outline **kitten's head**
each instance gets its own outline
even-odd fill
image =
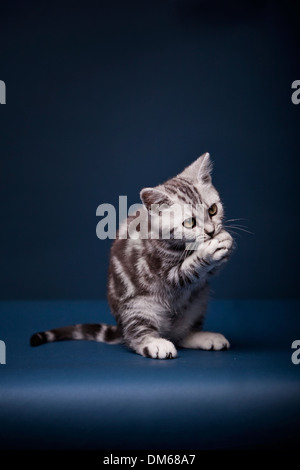
[[[155,224],[161,224],[163,233],[170,232],[170,237],[163,236],[163,238],[180,239],[185,242],[201,242],[215,236],[222,229],[223,207],[218,192],[214,187],[211,179],[212,165],[209,153],[205,153],[178,175],[162,184],[153,188],[143,188],[140,194],[143,203]],[[172,213],[171,224],[170,222],[170,213]]]

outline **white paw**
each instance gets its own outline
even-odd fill
[[[207,243],[206,252],[206,256],[209,261],[213,262],[220,261],[227,257],[230,253],[233,245],[233,240],[230,234],[226,231],[222,231],[215,237]]]
[[[177,351],[173,343],[165,339],[161,338],[153,338],[148,342],[143,345],[141,352],[142,356],[149,357],[159,359],[171,359],[177,357]]]
[[[218,350],[229,349],[230,345],[229,341],[221,334],[217,333],[206,332],[202,332],[202,335],[200,343],[201,345],[201,349],[208,350]]]
[[[209,350],[220,350],[229,349],[230,345],[229,341],[221,334],[217,333],[210,332],[206,332],[200,331],[202,332],[198,332],[192,333],[188,336],[181,342],[181,346],[187,348]]]

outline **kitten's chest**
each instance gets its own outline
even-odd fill
[[[207,289],[206,284],[196,283],[185,287],[181,287],[171,288],[168,286],[164,286],[163,290],[160,288],[160,303],[163,304],[166,310],[169,314],[171,318],[176,319],[186,316],[193,309],[202,299],[207,297]]]
[[[205,314],[208,298],[208,288],[206,286],[183,291],[177,298],[173,297],[173,303],[169,304],[168,313],[165,320],[164,325],[166,329],[165,332],[168,338],[176,342],[181,339],[196,325],[201,325]]]

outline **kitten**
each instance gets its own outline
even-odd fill
[[[201,331],[208,301],[209,290],[208,283],[210,278],[227,260],[233,248],[233,240],[230,234],[222,228],[223,208],[218,193],[212,184],[211,177],[212,166],[209,153],[205,153],[177,176],[154,188],[143,188],[140,194],[143,203],[139,215],[139,227],[136,227],[135,237],[125,238],[128,234],[130,225],[135,219],[132,215],[121,225],[117,238],[113,243],[111,250],[108,278],[108,302],[118,326],[102,324],[82,324],[60,328],[34,334],[31,338],[31,345],[35,346],[52,341],[80,339],[92,340],[114,344],[121,342],[142,356],[160,359],[168,359],[177,357],[176,347],[210,350],[228,349],[230,345],[227,339],[221,334]],[[168,238],[163,237],[167,212],[173,204],[182,209],[182,216],[177,214],[173,216]],[[153,229],[160,224],[159,237],[153,238]]]

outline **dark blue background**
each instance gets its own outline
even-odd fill
[[[237,238],[238,249],[227,267],[214,282],[214,296],[221,298],[276,298],[298,297],[299,231],[298,200],[300,107],[291,103],[291,83],[300,78],[299,61],[299,9],[294,1],[276,2],[272,1],[236,2],[175,0],[171,1],[124,1],[65,3],[10,2],[1,6],[0,51],[0,77],[7,85],[7,104],[0,107],[1,202],[0,295],[1,299],[102,298],[106,296],[106,278],[110,241],[99,241],[96,236],[96,207],[103,202],[117,204],[119,195],[128,195],[130,204],[137,202],[140,188],[155,185],[176,174],[205,151],[209,151],[215,163],[214,182],[222,195],[228,218],[242,218],[253,235],[245,233]]]

